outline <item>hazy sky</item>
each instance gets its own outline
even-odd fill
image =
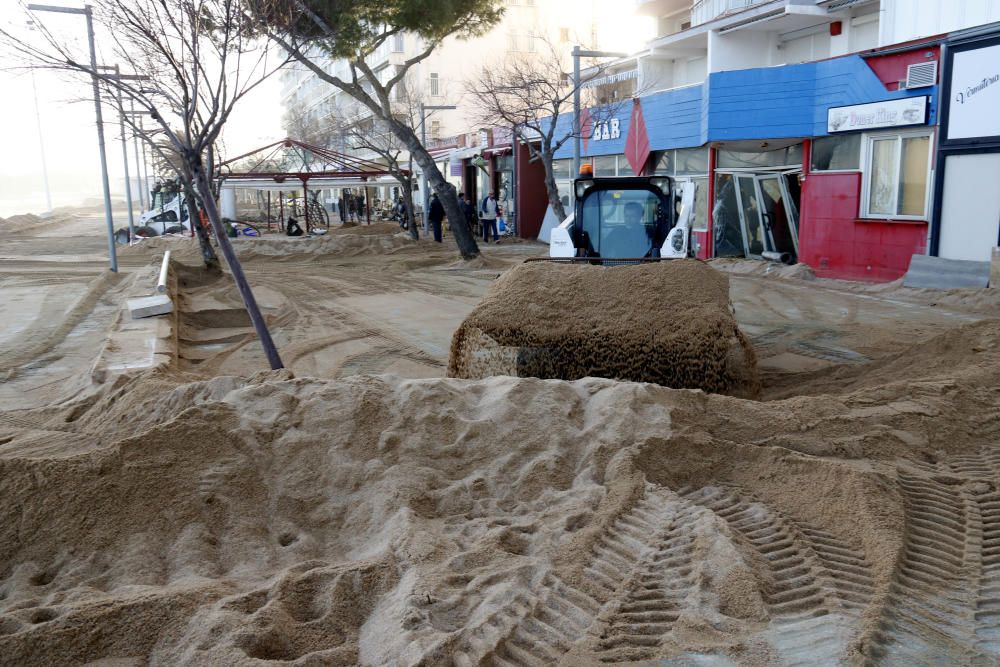
[[[57,73],[41,70],[35,72],[42,133],[54,205],[77,203],[85,197],[99,198],[101,194],[99,161],[93,101],[89,84],[72,81]],[[11,70],[8,58],[0,66],[0,89],[3,93],[0,111],[0,143],[5,159],[0,160],[0,217],[20,212],[37,212],[45,209],[41,156],[31,78],[28,72]],[[240,103],[226,128],[225,145],[232,156],[283,137],[278,77],[273,77]],[[122,154],[117,116],[105,108],[105,129],[112,189],[122,191]],[[45,25],[77,40],[85,48],[86,30],[83,16],[38,14]],[[26,18],[15,0],[0,0],[0,25],[23,24]],[[45,0],[46,4],[82,7],[83,1]],[[98,61],[114,65],[110,49],[103,59],[98,34]],[[131,171],[134,153],[130,144],[129,161]]]

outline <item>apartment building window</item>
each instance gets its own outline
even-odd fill
[[[441,132],[441,121],[436,119],[430,121],[430,135],[432,139],[439,139]]]
[[[811,170],[819,172],[828,171],[858,171],[860,167],[860,158],[862,138],[862,134],[850,134],[818,138],[812,141],[811,156]]]
[[[393,36],[392,43],[392,51],[395,53],[400,53],[404,52],[405,43],[404,40],[404,36],[401,32]]]
[[[430,95],[436,97],[441,95],[440,88],[440,80],[439,73],[430,73],[430,78],[429,85]]]
[[[863,181],[862,218],[895,218],[926,219],[930,163],[931,142],[929,133],[902,133],[889,135],[867,135],[866,140],[865,167]]]
[[[569,28],[565,27],[561,27],[559,30],[559,38],[560,42],[568,42],[570,39],[570,33]]]
[[[536,35],[534,30],[529,30],[526,35],[527,43],[527,51],[533,53],[536,49],[535,50]]]

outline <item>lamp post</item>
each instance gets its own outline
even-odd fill
[[[45,148],[38,101],[36,81],[33,66],[30,71],[35,109],[37,131],[38,133],[39,147],[46,200],[46,207],[47,211],[51,211],[53,207],[48,175],[47,161],[45,152]]]
[[[426,148],[427,141],[426,132],[427,111],[450,110],[455,110],[457,107],[453,105],[427,105],[420,103],[421,131],[421,143]],[[428,232],[428,217],[427,217],[429,202],[429,198],[427,190],[428,184],[425,171],[421,168],[421,187],[423,222],[425,236]]]
[[[125,133],[125,113],[123,105],[123,95],[119,86],[118,91],[118,102],[120,121],[120,130],[126,190],[126,202],[128,210],[129,228],[129,241],[135,240],[135,232],[134,215],[129,168],[128,148]],[[99,66],[99,69],[110,70],[115,73],[108,77],[119,81],[124,80],[132,80],[137,81],[148,80],[149,76],[135,75],[122,75],[118,64],[113,66]],[[138,161],[136,161],[137,174],[139,168]],[[130,99],[134,108],[134,100]]]
[[[110,269],[113,273],[118,271],[118,265],[115,244],[111,203],[102,113],[99,86],[96,74],[97,68],[92,9],[88,4],[83,8],[76,8],[36,4],[29,4],[27,8],[31,11],[44,11],[80,15],[84,15],[86,20],[95,111],[102,176],[103,195],[108,239]]]
[[[574,87],[573,102],[573,129],[574,139],[573,170],[574,178],[579,174],[581,158],[581,129],[580,59],[585,57],[592,58],[606,57],[615,58],[627,57],[629,54],[618,52],[586,50],[581,50],[580,45],[575,45],[572,50],[573,66],[573,83]]]

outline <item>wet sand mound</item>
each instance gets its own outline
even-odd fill
[[[299,255],[337,255],[343,257],[386,254],[416,245],[408,235],[400,233],[397,225],[373,225],[369,227],[360,226],[336,231],[322,236],[289,238],[285,237],[248,239],[238,239],[235,246],[242,260],[249,260],[256,256],[276,258]],[[373,226],[381,229],[372,230]],[[395,226],[394,230],[386,229]]]
[[[755,396],[759,391],[755,354],[731,313],[728,277],[698,261],[688,260],[641,265],[610,267],[537,262],[520,265],[503,275],[453,336],[448,376],[468,378],[508,375],[572,380],[590,376],[656,383],[677,388],[697,388],[711,392]]]
[[[671,659],[697,664],[712,660],[745,665],[991,661],[997,655],[984,637],[995,631],[992,543],[1000,538],[997,438],[1000,434],[1000,400],[989,381],[999,353],[988,347],[980,357],[915,375],[913,387],[897,381],[838,397],[804,397],[770,403],[594,378],[572,382],[501,376],[478,381],[358,376],[340,381],[293,378],[287,371],[190,383],[165,371],[121,379],[94,400],[74,406],[29,431],[0,423],[0,655],[15,665],[78,664],[96,660],[203,665],[290,661],[300,664],[591,665]],[[47,455],[38,442],[45,430],[92,440],[75,455]]]

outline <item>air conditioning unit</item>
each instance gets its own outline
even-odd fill
[[[938,60],[912,64],[908,66],[906,79],[901,87],[908,89],[914,89],[927,87],[935,85],[937,81]]]

